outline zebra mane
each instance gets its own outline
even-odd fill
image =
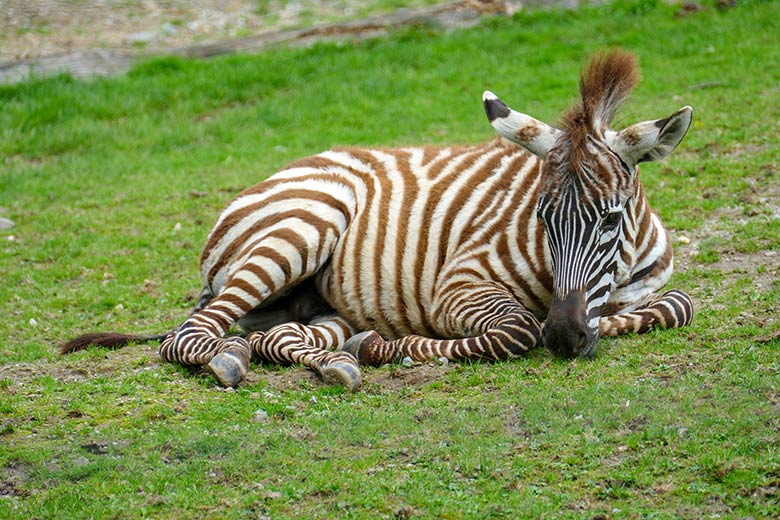
[[[631,93],[639,81],[640,75],[636,57],[630,53],[619,49],[611,52],[597,54],[581,73],[579,81],[581,101],[564,114],[562,127],[569,135],[571,143],[581,143],[587,133],[594,133],[599,136],[603,135],[603,131],[611,122],[617,110]]]

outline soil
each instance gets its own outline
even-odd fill
[[[749,181],[752,187],[749,193],[743,196],[742,205],[723,207],[709,215],[704,225],[694,236],[686,237],[678,233],[672,232],[672,238],[675,242],[675,269],[685,271],[693,267],[697,267],[732,275],[731,279],[735,279],[740,275],[749,275],[757,292],[767,291],[780,277],[780,252],[773,250],[760,250],[752,252],[738,251],[730,245],[734,242],[733,234],[720,223],[725,220],[742,226],[756,219],[769,219],[780,220],[780,186],[769,180],[777,175],[776,165],[765,165],[764,180],[756,179]],[[716,239],[718,258],[715,262],[704,264],[698,263],[694,259],[699,252],[699,244]],[[773,321],[774,317],[768,317],[764,325]],[[703,299],[699,304],[708,304],[707,299]]]
[[[238,51],[255,52],[268,46],[282,43],[304,45],[317,41],[365,38],[385,33],[390,28],[413,24],[449,28],[473,25],[484,15],[509,15],[521,8],[519,0],[452,0],[427,6],[384,12],[366,13],[364,3],[357,0],[272,0],[265,2],[254,0],[106,0],[87,2],[60,0],[0,0],[0,83],[17,82],[33,74],[38,77],[66,71],[77,77],[114,74],[127,70],[134,59],[148,55],[175,54],[184,56],[205,57]],[[531,0],[537,4],[575,4],[580,0]],[[358,13],[365,17],[356,20]],[[417,4],[429,3],[421,0]]]
[[[162,363],[157,353],[157,345],[135,345],[112,351],[105,351],[103,356],[75,357],[64,357],[55,363],[45,359],[25,363],[21,362],[0,365],[0,380],[14,381],[13,385],[4,390],[10,393],[27,392],[26,387],[45,373],[57,382],[70,383],[85,381],[92,378],[109,376],[115,373],[142,372],[159,370]],[[453,366],[432,361],[425,363],[416,363],[409,367],[399,365],[389,365],[378,368],[364,368],[362,372],[363,378],[362,391],[378,394],[399,391],[403,388],[421,388],[433,382],[442,381]],[[302,367],[281,367],[260,365],[253,363],[247,375],[246,384],[252,385],[265,382],[265,389],[277,393],[319,386],[323,384],[315,372]],[[205,369],[194,368],[183,377],[212,378]],[[225,391],[215,383],[213,391]]]

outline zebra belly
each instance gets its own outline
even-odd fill
[[[375,330],[389,340],[412,334],[432,335],[417,309],[409,309],[407,302],[414,300],[413,290],[415,286],[414,280],[409,275],[396,279],[391,265],[385,264],[378,272],[366,272],[365,265],[354,261],[356,252],[345,247],[337,247],[330,263],[317,274],[315,282],[321,295],[337,312],[359,330]]]

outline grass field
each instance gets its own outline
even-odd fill
[[[0,235],[0,518],[711,518],[770,518],[780,516],[780,259],[780,2],[739,1],[735,8],[675,17],[676,7],[647,0],[565,12],[531,12],[487,20],[476,28],[444,34],[425,27],[400,31],[383,39],[198,61],[169,58],[142,62],[125,76],[82,83],[65,77],[0,87],[0,214],[17,224]],[[294,159],[342,144],[472,143],[493,137],[481,107],[481,91],[490,88],[515,108],[551,122],[575,99],[577,71],[591,52],[618,46],[638,54],[645,78],[615,126],[666,116],[685,104],[695,107],[695,122],[681,147],[664,163],[643,165],[642,176],[651,202],[667,224],[677,245],[677,271],[671,284],[692,294],[699,312],[690,328],[603,340],[594,361],[561,362],[540,349],[512,363],[393,366],[364,370],[364,388],[354,395],[321,383],[299,367],[253,366],[246,385],[225,391],[202,373],[159,362],[154,344],[113,351],[89,350],[62,359],[57,352],[61,341],[91,330],[157,333],[173,328],[188,314],[200,287],[196,262],[210,226],[230,197]]]

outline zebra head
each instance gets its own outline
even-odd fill
[[[616,110],[634,88],[639,78],[635,57],[628,53],[617,51],[610,54],[597,55],[583,71],[580,78],[581,101],[564,115],[559,129],[509,108],[491,92],[484,92],[483,101],[488,118],[500,135],[524,147],[543,160],[536,207],[536,218],[543,224],[550,252],[552,272],[552,301],[543,327],[542,341],[552,352],[565,357],[589,357],[595,353],[602,309],[614,288],[614,279],[626,235],[627,226],[634,225],[632,201],[639,187],[637,163],[665,158],[680,142],[689,128],[693,109],[684,107],[667,118],[639,123],[617,132],[608,127]]]

